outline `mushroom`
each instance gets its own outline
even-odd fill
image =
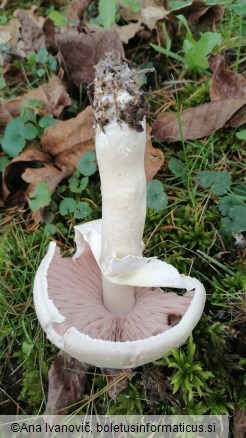
[[[77,250],[73,258],[61,258],[55,242],[51,242],[47,253],[39,266],[34,283],[34,300],[37,316],[48,337],[55,345],[75,358],[96,366],[122,369],[138,366],[160,358],[171,349],[182,345],[187,339],[202,315],[205,302],[205,289],[197,279],[182,275],[171,265],[155,258],[142,257],[143,245],[142,241],[146,212],[146,178],[144,168],[144,155],[146,140],[146,127],[143,98],[141,93],[138,74],[111,54],[97,65],[94,86],[94,107],[96,122],[96,152],[101,182],[102,204],[102,219],[75,226],[75,239]],[[180,289],[179,293],[163,291],[160,287]]]

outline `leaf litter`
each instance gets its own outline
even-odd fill
[[[220,56],[210,56],[210,67],[213,72],[209,93],[211,101],[179,112],[164,112],[159,114],[153,126],[152,133],[158,140],[170,143],[176,142],[182,140],[191,140],[203,138],[214,133],[222,128],[240,126],[245,120],[246,98],[246,79],[240,74],[225,69],[225,64],[224,57]]]

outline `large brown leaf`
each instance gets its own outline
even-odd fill
[[[241,98],[246,97],[246,79],[244,76],[233,71],[227,70],[225,68],[225,60],[223,56],[219,55],[211,55],[209,59],[209,65],[213,73],[212,79],[209,92],[211,101],[222,99],[233,98]]]
[[[87,7],[91,1],[92,0],[72,0],[72,1],[68,6],[67,15],[68,19],[76,21],[83,17],[84,12]]]
[[[45,414],[51,415],[59,411],[59,414],[65,414],[68,410],[69,406],[77,402],[81,398],[84,391],[89,365],[71,357],[62,351],[60,351],[55,358],[48,373],[49,382],[48,393],[48,400]]]
[[[27,54],[33,51],[38,51],[45,46],[45,40],[44,35],[42,29],[44,18],[40,17],[36,17],[33,12],[33,8],[28,11],[23,9],[19,9],[15,11],[14,15],[19,21],[21,25],[21,42],[20,46],[23,51]]]
[[[89,140],[94,139],[94,130],[93,126],[94,122],[94,113],[92,107],[88,106],[85,110],[80,113],[75,117],[48,128],[45,134],[42,139],[43,151],[50,153],[53,157],[76,146],[78,147],[84,142]]]
[[[242,75],[237,73],[230,70],[226,70],[225,65],[225,60],[223,56],[219,55],[211,55],[209,59],[209,64],[213,74],[209,92],[211,101],[230,98],[240,98],[246,97],[246,78]],[[236,127],[246,122],[246,105],[245,105],[237,111],[228,122],[226,126]]]
[[[42,115],[47,114],[52,114],[59,118],[64,108],[71,105],[71,100],[69,95],[66,90],[65,86],[62,82],[57,76],[53,75],[49,82],[49,83],[40,86],[26,93],[22,96],[16,98],[10,99],[0,103],[0,127],[4,127],[9,120],[13,117],[17,117],[19,114],[21,103],[22,105],[24,101],[33,99],[42,101],[43,107],[40,112]]]
[[[44,163],[44,167],[38,168],[26,168],[22,175],[23,180],[29,183],[29,185],[25,193],[28,197],[30,193],[35,190],[36,186],[39,182],[45,182],[49,187],[52,193],[54,193],[58,184],[65,178],[71,175],[71,171],[68,168],[64,167],[60,170],[55,167],[49,163]],[[32,218],[37,222],[43,221],[44,208],[40,208],[32,213]]]
[[[36,162],[40,162],[45,163],[49,162],[50,158],[48,154],[43,152],[39,150],[34,146],[30,146],[24,150],[21,154],[11,160],[10,162],[5,168],[2,175],[2,198],[3,204],[11,194],[21,191],[25,193],[25,190],[21,188],[21,176],[27,167]]]
[[[173,11],[172,11],[171,15],[181,15],[181,14],[185,16],[190,26],[209,27],[211,28],[218,22],[223,18],[224,12],[224,8],[219,5],[212,5],[208,6],[205,0],[194,0],[187,5]]]
[[[171,112],[165,112],[159,114],[152,129],[152,133],[158,140],[173,143],[182,139],[191,140],[202,138],[208,136],[224,126],[227,121],[246,103],[246,98],[237,99],[231,98],[230,99],[220,100],[203,104],[180,112],[179,117],[177,113]],[[182,134],[180,130],[179,121],[181,126]]]
[[[116,30],[112,29],[107,31],[100,31],[89,34],[70,35],[64,34],[56,36],[56,43],[60,53],[65,71],[67,72],[68,78],[74,82],[79,87],[81,84],[88,85],[93,82],[95,72],[94,67],[107,52],[114,52],[118,53],[124,58],[124,51],[122,43]]]

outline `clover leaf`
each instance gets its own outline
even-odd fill
[[[36,127],[31,123],[25,123],[20,117],[16,117],[18,118],[13,119],[7,124],[2,141],[2,148],[9,156],[14,157],[18,155],[24,148],[26,144],[26,140],[32,140],[38,135],[38,131]]]
[[[90,176],[95,173],[97,168],[96,165],[96,156],[95,152],[91,151],[86,151],[81,158],[78,164],[77,163],[77,168],[82,175],[86,176]]]
[[[166,207],[168,203],[168,199],[166,193],[165,194],[163,183],[160,182],[162,181],[156,180],[155,179],[147,183],[147,207],[158,212]]]
[[[72,198],[64,198],[61,202],[59,208],[60,214],[63,216],[67,215],[69,213],[74,213],[76,209],[77,205],[76,201]]]
[[[29,195],[29,201],[28,201],[30,209],[33,211],[35,211],[46,206],[50,204],[51,200],[51,191],[49,186],[45,182],[41,181],[39,182],[38,182],[35,188]]]
[[[226,194],[232,183],[230,174],[226,171],[201,171],[199,175],[199,183],[202,187],[207,188],[214,194],[220,196]]]
[[[92,212],[90,205],[86,202],[82,201],[77,204],[76,211],[74,213],[74,217],[77,219],[83,219],[91,214],[91,210]]]

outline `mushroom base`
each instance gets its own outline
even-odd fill
[[[168,330],[179,322],[189,307],[194,295],[193,291],[186,292],[183,296],[170,292],[164,292],[161,288],[151,287],[135,287],[136,304],[126,315],[115,315],[106,309],[103,302],[102,283],[102,275],[99,267],[90,249],[88,247],[77,259],[62,258],[57,248],[48,269],[47,278],[49,298],[53,301],[54,305],[62,316],[63,322],[53,322],[52,327],[61,337],[69,328],[74,327],[80,332],[96,339],[125,342],[144,339],[158,335]],[[57,279],[62,275],[62,281],[59,285]]]

